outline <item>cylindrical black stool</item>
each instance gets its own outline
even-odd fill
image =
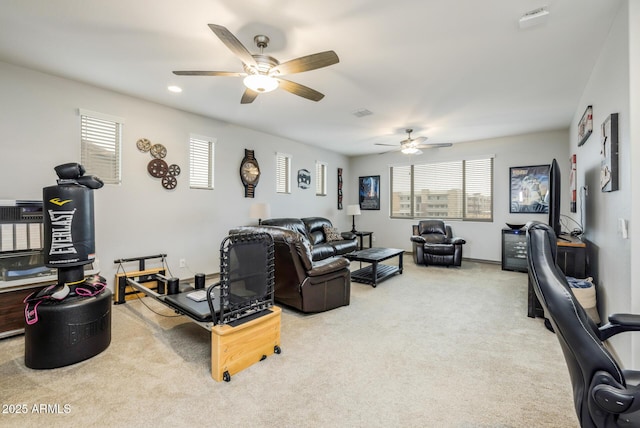
[[[112,292],[107,289],[100,294],[92,297],[73,297],[58,301],[44,301],[37,307],[38,321],[34,324],[25,326],[25,365],[30,368],[37,369],[50,369],[73,364],[95,356],[107,348],[111,340],[111,310]]]

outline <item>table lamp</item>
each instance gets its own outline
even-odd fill
[[[250,206],[250,211],[249,216],[253,219],[258,219],[258,225],[261,225],[261,218],[269,218],[271,214],[270,213],[270,205],[266,203],[255,203]]]
[[[352,228],[351,232],[355,233],[356,232],[355,221],[355,216],[357,215],[361,215],[360,205],[348,205],[347,208],[347,215],[351,215],[353,219],[352,224]]]

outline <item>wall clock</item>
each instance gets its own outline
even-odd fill
[[[254,150],[245,149],[245,156],[241,162],[240,169],[240,177],[245,189],[245,197],[253,198],[255,195],[255,187],[256,187],[260,177],[260,170],[259,165],[254,155]]]

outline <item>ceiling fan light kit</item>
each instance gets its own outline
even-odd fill
[[[246,87],[256,92],[263,93],[270,92],[278,88],[279,84],[278,80],[269,76],[261,74],[248,75],[248,76],[244,78],[243,82]]]
[[[401,152],[404,154],[422,154],[422,151],[415,147],[409,146],[401,149]]]

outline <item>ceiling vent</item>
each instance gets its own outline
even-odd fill
[[[549,16],[549,10],[545,7],[541,7],[525,13],[519,20],[519,27],[522,29],[528,28],[534,26],[545,24],[548,20]]]
[[[359,118],[371,115],[373,114],[371,111],[365,108],[361,108],[353,112],[353,115]]]

